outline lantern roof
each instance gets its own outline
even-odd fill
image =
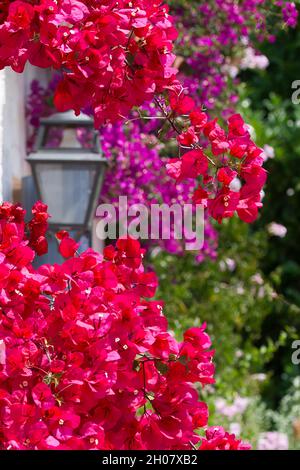
[[[93,118],[85,114],[81,113],[78,116],[71,110],[61,113],[56,113],[50,116],[41,118],[40,123],[42,126],[46,126],[65,127],[93,127],[94,122]]]
[[[29,162],[37,162],[70,163],[68,164],[76,163],[80,163],[84,164],[93,163],[108,163],[107,159],[99,154],[91,152],[87,149],[75,149],[75,151],[66,150],[60,151],[50,148],[52,149],[42,149],[37,152],[33,152],[25,159]]]

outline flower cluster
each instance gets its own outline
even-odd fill
[[[244,443],[241,441],[236,439],[234,435],[226,432],[222,427],[218,426],[209,428],[206,432],[206,438],[202,442],[200,449],[203,450],[249,450],[249,445]]]
[[[201,438],[194,430],[207,426],[208,412],[206,404],[200,401],[193,383],[210,384],[214,382],[211,343],[204,326],[187,330],[179,344],[167,330],[167,321],[162,312],[162,302],[147,299],[154,295],[157,283],[154,273],[144,271],[142,263],[144,252],[137,241],[132,239],[120,239],[115,246],[106,247],[102,256],[90,249],[79,255],[75,255],[77,244],[63,231],[57,235],[62,254],[67,257],[63,265],[43,265],[36,270],[32,264],[35,253],[26,234],[23,208],[5,202],[0,209],[0,449],[189,449],[194,447],[224,449],[241,449],[246,448],[240,441],[220,430],[217,435],[208,429],[206,438]],[[45,221],[46,207],[38,203],[34,210]]]
[[[274,42],[279,29],[297,26],[298,13],[295,3],[281,0],[272,2],[265,0],[243,0],[236,2],[229,0],[209,0],[205,2],[200,2],[192,0],[173,0],[171,7],[171,13],[175,16],[179,37],[177,48],[178,55],[181,56],[181,79],[194,98],[198,97],[199,102],[210,110],[216,110],[227,116],[228,110],[232,111],[238,99],[235,89],[238,82],[236,76],[241,68],[247,68],[247,58],[250,65],[255,65],[251,57],[247,57],[247,50],[257,50],[257,43],[266,40]],[[255,62],[259,67],[268,65],[263,58]]]
[[[57,88],[55,96],[55,103],[58,110],[74,109],[77,113],[88,104],[94,110],[96,127],[102,122],[119,120],[121,116],[126,116],[133,106],[140,105],[164,89],[173,78],[176,71],[173,66],[175,56],[172,52],[173,42],[177,35],[166,5],[148,0],[107,0],[103,1],[93,0],[88,1],[70,0],[45,0],[23,1],[17,0],[4,3],[1,7],[0,26],[0,69],[9,66],[17,72],[22,72],[27,61],[39,67],[64,70],[64,76]]]
[[[267,432],[261,433],[258,440],[258,445],[257,443],[258,450],[288,450],[289,448],[289,443],[287,434],[279,432],[274,431],[272,432]]]
[[[282,12],[282,16],[285,24],[290,27],[295,28],[297,24],[298,16],[298,12],[296,6],[294,2],[285,1],[281,0],[277,0],[276,2],[276,6],[280,7]]]
[[[237,396],[234,400],[233,403],[229,404],[222,398],[217,399],[215,402],[215,407],[217,412],[226,417],[231,419],[232,418],[239,414],[243,414],[244,412],[247,408],[249,404],[250,400],[250,398]]]
[[[201,180],[199,186],[195,191],[193,198],[195,203],[204,205],[208,209],[208,213],[219,222],[237,213],[240,219],[248,223],[252,222],[257,218],[258,210],[262,205],[262,190],[267,178],[267,172],[262,167],[264,162],[263,149],[259,148],[252,140],[247,126],[239,114],[232,115],[227,119],[228,128],[227,132],[218,124],[217,119],[209,120],[208,116],[201,108],[197,108],[194,101],[174,86],[174,94],[170,93],[170,102],[171,114],[170,123],[177,134],[177,139],[183,154],[178,158],[171,158],[167,164],[167,173],[178,182],[184,181],[188,178]],[[182,122],[182,115],[189,115],[183,127],[179,128],[176,119],[179,114]],[[164,113],[169,115],[165,109]]]

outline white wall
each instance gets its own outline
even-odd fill
[[[24,74],[17,74],[8,68],[0,71],[0,200],[19,201],[21,186],[21,180],[23,176],[29,174],[30,170],[25,160],[26,156],[26,136],[25,105],[26,97],[29,91],[31,82],[35,77],[44,83],[47,79],[48,72],[37,68],[27,65]]]
[[[3,136],[4,132],[3,125],[4,115],[5,93],[5,75],[4,70],[0,71],[0,201],[3,200],[3,194],[4,190],[3,185],[3,168],[2,164],[3,156]]]
[[[25,141],[25,103],[24,76],[16,73],[9,69],[6,69],[0,72],[1,76],[0,82],[1,86],[0,131],[0,157],[1,167],[0,171],[1,177],[1,190],[0,194],[2,200],[11,200],[15,197],[15,193],[21,190],[21,179],[24,172],[24,162],[26,154]]]

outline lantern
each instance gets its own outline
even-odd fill
[[[80,233],[91,231],[93,216],[103,182],[107,161],[102,154],[99,139],[99,134],[94,128],[93,119],[86,115],[75,116],[72,110],[64,113],[58,113],[41,120],[34,149],[27,159],[31,167],[39,199],[48,205],[48,211],[51,216],[48,227],[54,231],[63,229],[76,231]],[[80,141],[84,141],[84,145],[80,145]]]

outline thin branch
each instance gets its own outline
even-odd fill
[[[175,124],[171,119],[169,115],[165,110],[157,98],[155,96],[154,100],[155,102],[162,112],[167,120],[170,124],[174,131],[179,135],[181,134],[180,130],[177,128]]]

